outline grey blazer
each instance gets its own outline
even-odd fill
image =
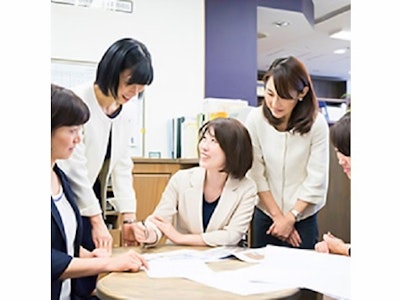
[[[205,175],[205,169],[200,167],[193,168],[179,171],[172,176],[167,185],[159,203],[152,215],[158,215],[173,223],[175,227],[180,233],[187,234],[200,234],[207,245],[212,246],[229,246],[236,245],[247,231],[249,226],[257,199],[257,191],[255,183],[250,179],[245,177],[240,180],[233,178],[229,176],[224,187],[218,204],[208,224],[206,232],[204,232],[202,217],[202,212],[203,190]],[[148,216],[146,223],[157,231],[157,243],[148,246],[156,246],[162,236],[162,232],[158,230],[156,226],[150,222]]]

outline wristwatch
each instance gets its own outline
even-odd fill
[[[295,209],[291,209],[290,212],[294,215],[296,222],[300,221],[302,216],[302,214],[298,211]]]

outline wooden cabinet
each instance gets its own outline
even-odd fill
[[[160,159],[138,158],[134,158],[133,179],[133,185],[136,193],[137,203],[137,219],[142,220],[152,213],[159,202],[163,192],[169,180],[174,173],[181,169],[189,168],[198,165],[197,159]]]

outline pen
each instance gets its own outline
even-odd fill
[[[145,229],[144,230],[145,238],[147,239],[149,237],[149,233],[147,227],[148,226],[146,226],[144,221],[141,221],[141,222]]]

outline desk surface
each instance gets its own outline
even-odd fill
[[[137,273],[121,272],[113,272],[103,277],[98,281],[97,288],[97,295],[101,300],[130,299],[172,299],[174,300],[219,299],[298,299],[294,296],[300,291],[297,289],[291,289],[247,296],[242,296],[214,288],[183,278],[149,278],[143,270]],[[247,266],[249,265],[236,259],[228,259],[223,261],[213,262],[208,265],[215,271],[232,270]],[[184,247],[166,245],[150,249],[145,249],[137,247],[122,247],[113,249],[113,254],[118,254],[128,250],[133,249],[140,253],[153,253],[178,249],[183,249]],[[205,247],[191,247],[191,249],[210,249]]]

